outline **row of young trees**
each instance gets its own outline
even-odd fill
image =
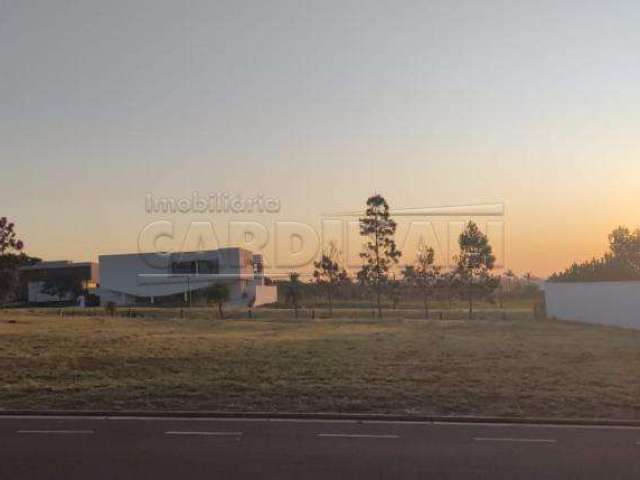
[[[401,290],[409,288],[419,293],[423,301],[425,317],[429,317],[429,302],[438,292],[444,290],[462,292],[468,301],[469,317],[473,316],[474,299],[490,294],[499,286],[499,278],[491,274],[495,260],[488,237],[480,231],[477,225],[471,221],[466,225],[458,240],[460,249],[455,268],[446,272],[435,264],[434,249],[422,243],[417,253],[415,264],[406,266],[401,273],[402,280],[397,280],[392,272],[402,254],[398,249],[394,239],[397,225],[391,218],[388,202],[380,195],[374,195],[367,200],[365,215],[360,220],[360,234],[368,239],[361,256],[363,264],[356,277],[358,284],[371,292],[375,299],[378,316],[382,318],[382,296],[387,294],[395,305],[400,297]],[[349,278],[345,268],[340,265],[340,253],[335,245],[331,245],[314,264],[313,280],[325,291],[331,316],[333,312],[333,302],[337,290],[349,283]],[[285,299],[297,310],[302,286],[297,273],[292,273],[286,289]]]

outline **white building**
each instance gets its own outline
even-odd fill
[[[230,289],[230,304],[249,304],[252,300],[255,306],[276,302],[277,298],[277,290],[275,286],[264,285],[263,262],[261,255],[253,255],[250,251],[239,248],[223,248],[218,250],[164,254],[148,253],[105,255],[99,257],[100,285],[97,291],[102,305],[112,302],[118,305],[153,304],[163,300],[176,300],[189,304],[203,301],[202,290],[215,283],[225,283]]]
[[[563,320],[572,320],[610,326],[615,326],[640,329],[640,282],[634,281],[608,281],[604,282],[547,282],[545,286],[545,302],[547,317]]]

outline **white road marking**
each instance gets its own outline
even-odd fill
[[[201,431],[168,431],[164,433],[167,435],[182,435],[189,436],[187,435],[204,436],[241,436],[243,432],[223,432]]]
[[[400,437],[397,435],[386,435],[364,434],[351,434],[336,433],[332,434],[317,434],[318,437],[325,438],[360,438],[381,439],[396,439]]]
[[[91,430],[18,430],[17,433],[22,434],[95,434],[95,431]]]
[[[462,422],[454,421],[450,422],[440,421],[432,422],[362,422],[365,423],[391,423],[408,424],[412,423],[416,424],[425,423],[438,426],[466,426],[470,427],[474,426],[480,428],[488,427],[509,428],[566,429],[571,429],[626,430],[640,430],[640,426],[626,425],[590,425],[568,424],[554,424],[542,423],[538,424],[532,423],[494,423],[472,422]]]
[[[329,420],[319,419],[298,419],[276,418],[246,418],[204,417],[147,417],[143,416],[137,417],[124,416],[120,417],[107,417],[106,419],[110,421],[147,421],[152,422],[156,421],[187,422],[214,422],[269,423],[324,423],[355,424],[364,423],[360,420],[346,419]]]
[[[0,421],[5,420],[28,420],[26,421],[35,420],[81,420],[100,421],[104,421],[108,419],[106,416],[86,416],[64,415],[0,415]]]
[[[556,439],[532,438],[516,438],[494,437],[474,437],[473,440],[479,442],[519,442],[542,443],[556,443]]]

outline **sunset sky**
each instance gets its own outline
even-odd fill
[[[640,227],[640,10],[636,1],[558,1],[269,1],[42,1],[0,0],[0,213],[14,220],[30,254],[49,259],[96,260],[99,254],[136,251],[139,234],[148,223],[162,219],[175,220],[179,237],[191,221],[295,221],[316,225],[323,213],[359,209],[372,192],[383,193],[393,208],[499,203],[505,205],[506,265],[515,271],[545,275],[605,251],[608,232],[619,224]],[[226,192],[246,197],[261,194],[280,199],[281,211],[276,214],[150,214],[145,211],[145,196],[188,197],[196,191],[204,195]]]

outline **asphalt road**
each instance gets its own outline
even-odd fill
[[[171,479],[320,478],[391,479],[410,478],[467,479],[635,479],[640,478],[640,427],[595,427],[476,424],[290,420],[110,418],[100,417],[0,417],[0,479],[14,480],[29,479]]]

